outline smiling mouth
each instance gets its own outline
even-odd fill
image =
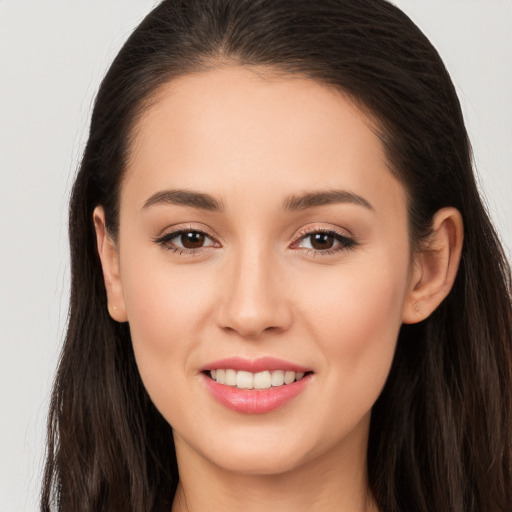
[[[237,371],[233,369],[214,369],[203,372],[217,383],[243,390],[267,390],[271,388],[277,388],[289,385],[295,382],[299,381],[312,372],[298,372],[286,370],[263,371],[255,373],[244,371]]]

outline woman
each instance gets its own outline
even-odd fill
[[[429,42],[403,13],[383,0],[305,2],[294,0],[165,0],[142,22],[118,55],[102,83],[93,112],[90,135],[73,192],[70,215],[72,286],[69,327],[52,402],[43,509],[74,510],[261,510],[272,505],[280,510],[457,511],[512,511],[511,382],[512,320],[509,267],[478,195],[472,171],[470,149],[457,97],[445,68]]]

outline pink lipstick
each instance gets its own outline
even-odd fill
[[[286,361],[268,357],[251,360],[236,357],[215,361],[202,368],[203,379],[207,389],[216,400],[225,406],[235,411],[248,414],[260,414],[270,412],[284,405],[300,394],[307,386],[311,382],[313,374],[308,368]]]

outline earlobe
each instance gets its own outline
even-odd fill
[[[97,248],[102,267],[104,281],[107,294],[108,308],[109,315],[116,321],[121,322],[126,322],[127,318],[121,279],[119,269],[119,255],[115,243],[110,236],[106,228],[104,208],[97,206],[93,213],[93,219],[95,228],[97,244]]]
[[[411,324],[419,322],[428,317],[448,295],[454,283],[460,261],[463,241],[463,223],[461,214],[456,208],[448,207],[440,210],[434,215],[431,235],[415,258],[412,271],[409,289],[404,306],[402,319],[403,323]]]

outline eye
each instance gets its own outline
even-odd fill
[[[209,247],[217,247],[220,245],[204,232],[197,230],[181,230],[168,233],[154,240],[156,243],[163,246],[168,249],[178,252],[194,252],[201,249]]]
[[[203,247],[208,241],[212,241],[204,233],[195,231],[190,231],[186,232],[183,232],[169,240],[176,245],[188,249],[197,249]]]
[[[312,251],[325,254],[331,254],[335,252],[354,247],[356,244],[354,240],[334,231],[329,231],[317,230],[315,231],[311,231],[306,234],[303,234],[299,240],[293,246],[297,248],[301,248]]]

